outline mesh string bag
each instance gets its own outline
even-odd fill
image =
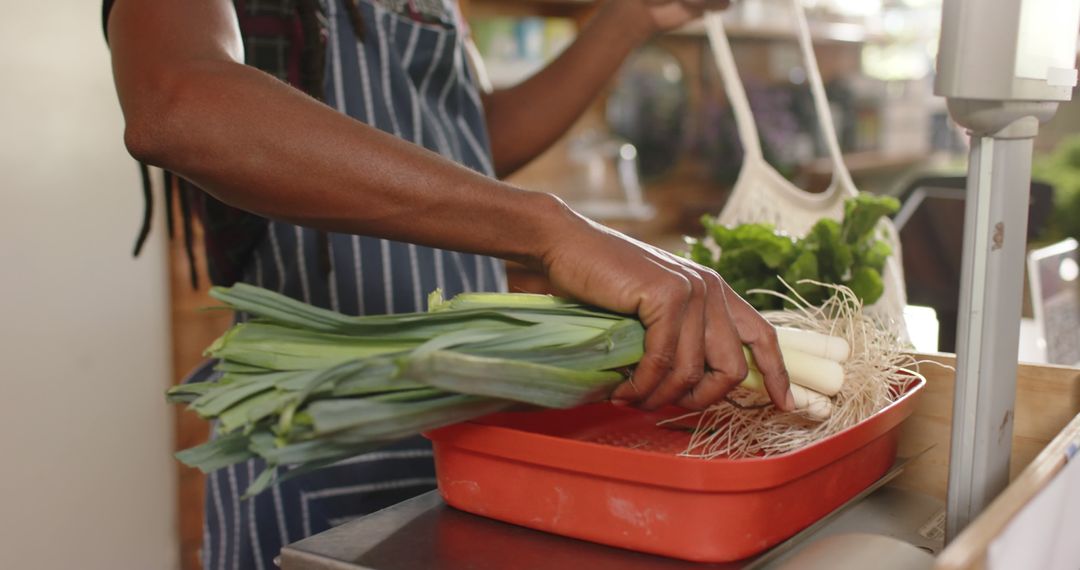
[[[758,132],[745,90],[738,72],[720,14],[715,12],[706,13],[704,21],[713,55],[733,111],[744,157],[738,177],[727,202],[716,218],[720,223],[729,227],[748,223],[767,223],[793,236],[803,237],[820,218],[842,219],[845,200],[859,193],[843,160],[825,90],[814,52],[808,25],[800,0],[792,0],[797,26],[796,34],[811,91],[818,124],[833,167],[832,181],[823,193],[812,193],[799,188],[785,178],[765,160]],[[885,285],[882,297],[866,310],[868,314],[873,314],[894,325],[906,341],[908,337],[903,313],[906,300],[899,235],[891,221],[885,218],[878,225],[879,236],[891,245],[892,251],[882,276]]]

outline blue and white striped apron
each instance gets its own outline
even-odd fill
[[[342,0],[328,0],[329,31],[326,78],[326,102],[339,111],[389,133],[422,146],[489,176],[493,174],[485,121],[474,79],[465,59],[457,12],[452,3],[441,0],[377,0],[359,2],[364,27],[363,42],[357,39]],[[263,466],[255,460],[208,475],[202,559],[206,570],[267,569],[284,545],[435,488],[430,444],[418,437],[284,483],[246,502],[238,498]],[[244,280],[317,305],[352,314],[423,311],[427,293],[439,287],[449,296],[464,291],[506,291],[503,263],[495,259],[358,236],[329,234],[330,273],[319,270],[319,236],[315,230],[272,221],[266,239],[258,246],[245,272]],[[443,15],[441,24],[419,22],[401,12],[422,4]]]

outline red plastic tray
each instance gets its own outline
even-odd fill
[[[860,424],[800,450],[768,458],[706,460],[676,456],[687,444],[689,434],[655,426],[657,421],[686,411],[672,408],[651,413],[598,403],[574,409],[498,414],[431,432],[440,494],[449,505],[468,512],[543,531],[614,546],[698,562],[728,562],[750,557],[782,542],[846,502],[883,475],[895,461],[900,423],[913,412],[914,400],[925,381],[917,378],[898,401]]]

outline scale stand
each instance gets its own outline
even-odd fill
[[[947,98],[951,117],[970,132],[972,140],[968,174],[957,342],[957,363],[947,502],[946,541],[954,538],[1008,485],[1018,354],[1024,260],[1033,140],[1041,123],[1053,116],[1059,101],[1069,101],[1078,78],[1075,66],[1080,15],[1080,0],[944,0],[935,92]]]

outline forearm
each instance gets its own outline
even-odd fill
[[[517,190],[345,116],[258,71],[238,63],[213,61],[189,63],[171,74],[175,79],[158,82],[167,95],[140,98],[139,108],[128,109],[128,146],[142,159],[186,177],[228,204],[269,217],[327,230],[374,236],[531,262],[539,255],[546,216],[559,215],[560,205],[550,197]]]
[[[632,11],[641,9],[639,3],[616,0],[607,3],[582,31],[577,40],[549,65],[529,79],[514,87],[496,91],[486,96],[484,102],[496,173],[500,176],[509,175],[544,151],[569,129],[591,103],[610,78],[619,68],[627,55],[651,33],[640,14]]]

